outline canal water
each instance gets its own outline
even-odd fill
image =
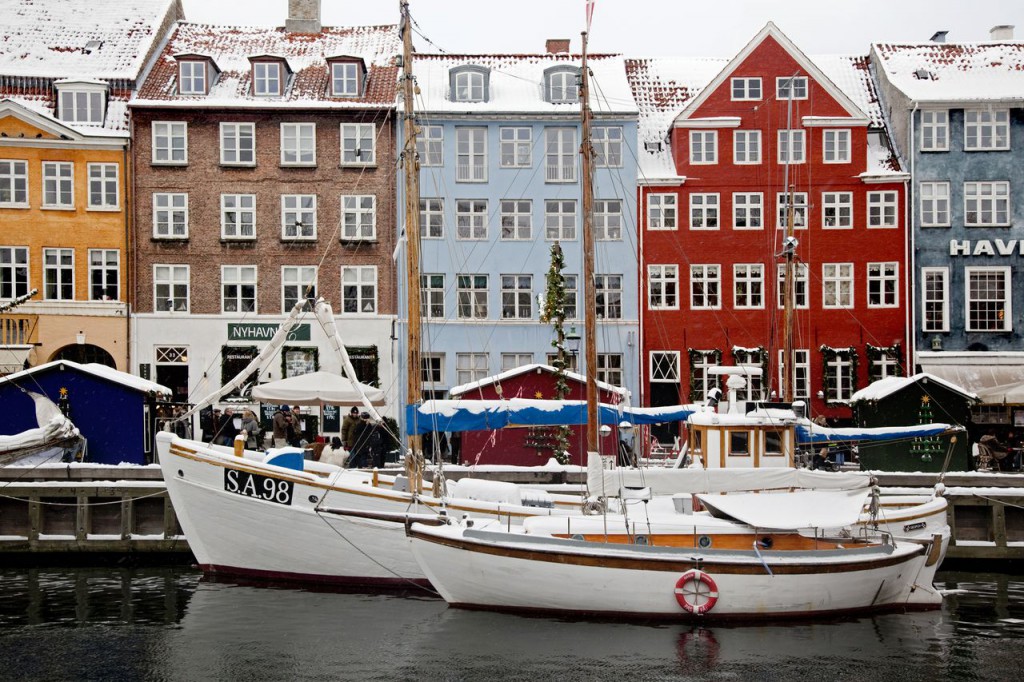
[[[940,572],[939,585],[950,591],[942,611],[770,625],[695,626],[678,624],[633,624],[526,617],[451,609],[426,593],[394,594],[321,592],[210,581],[191,568],[0,569],[0,679],[21,680],[507,680],[884,680],[1023,680],[1021,646],[1024,635],[1024,576]]]

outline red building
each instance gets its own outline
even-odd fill
[[[683,87],[709,66],[674,60],[643,60],[627,65],[641,112],[641,142],[652,166],[659,152],[666,156],[665,173],[640,174],[641,312],[643,404],[656,405],[703,400],[719,379],[707,371],[714,365],[751,364],[763,367],[763,376],[750,382],[742,399],[767,399],[780,395],[783,336],[782,254],[787,212],[787,186],[792,190],[796,246],[794,336],[795,397],[808,400],[812,414],[849,418],[848,400],[855,390],[880,377],[904,373],[909,345],[905,337],[907,302],[906,175],[891,150],[866,57],[808,58],[771,22],[703,87]]]

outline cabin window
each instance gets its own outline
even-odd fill
[[[765,437],[764,456],[782,456],[786,453],[784,451],[785,437],[784,432],[780,430],[769,430],[765,432]]]
[[[746,431],[728,431],[728,440],[729,448],[728,455],[735,456],[750,456],[750,432]]]
[[[702,430],[695,429],[691,431],[689,439],[691,459],[702,456],[703,452],[704,431]]]

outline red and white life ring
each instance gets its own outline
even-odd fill
[[[717,603],[719,595],[717,586],[711,576],[697,569],[693,569],[683,574],[676,583],[674,592],[677,601],[682,608],[690,613],[701,615],[712,610]]]

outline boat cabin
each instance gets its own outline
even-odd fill
[[[794,466],[794,453],[795,433],[793,417],[787,419],[777,414],[779,410],[760,410],[746,415],[709,412],[693,413],[687,423],[689,453],[694,462],[699,461],[704,468],[769,468]]]

